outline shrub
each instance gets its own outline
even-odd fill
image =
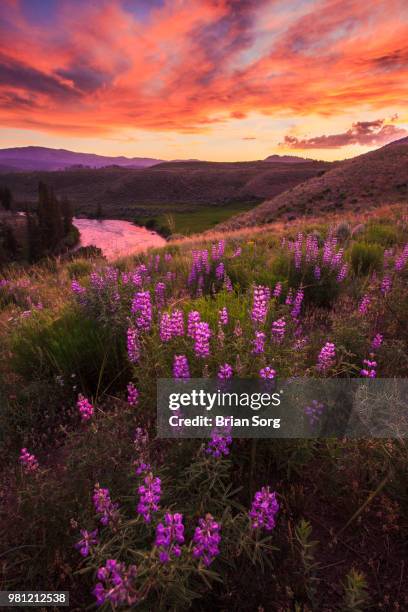
[[[78,259],[68,264],[66,267],[68,274],[71,279],[78,278],[86,275],[90,273],[92,269],[92,264],[89,260],[83,259]]]
[[[375,224],[370,224],[364,233],[363,237],[365,242],[370,243],[378,244],[384,247],[388,248],[392,246],[398,242],[398,236],[397,232],[394,227],[389,226],[384,224],[377,223]]]
[[[352,246],[350,254],[351,262],[354,272],[358,275],[365,275],[373,271],[380,271],[382,267],[383,257],[384,254],[383,249],[380,245],[374,244],[370,244],[363,242],[357,242]]]
[[[341,240],[343,241],[347,240],[350,236],[351,235],[351,231],[350,224],[347,222],[340,222],[336,227],[334,231],[335,235]]]
[[[82,387],[95,391],[101,380],[108,384],[117,377],[117,373],[124,371],[124,339],[111,333],[110,329],[99,324],[96,320],[89,318],[78,310],[68,307],[56,318],[48,312],[37,313],[26,320],[15,330],[11,340],[12,362],[16,372],[29,379],[34,379],[38,376],[47,378],[59,374],[69,378],[74,373],[79,377]]]

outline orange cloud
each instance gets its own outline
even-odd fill
[[[313,3],[290,0],[147,0],[136,3],[120,0],[93,2],[86,0],[56,0],[52,15],[29,12],[27,0],[9,0],[0,4],[0,124],[4,126],[87,135],[114,133],[122,129],[166,130],[187,134],[211,131],[215,125],[246,117],[255,112],[271,116],[320,114],[328,117],[362,109],[390,109],[401,107],[408,98],[408,8],[405,0],[377,0],[367,3],[356,0],[321,0]],[[383,134],[390,134],[391,126],[382,126]]]
[[[336,134],[318,136],[306,139],[288,135],[285,136],[284,142],[279,145],[295,149],[323,149],[338,148],[351,145],[372,146],[380,146],[401,138],[408,134],[407,130],[395,126],[391,124],[386,124],[382,118],[374,121],[353,123],[352,127],[345,132]]]

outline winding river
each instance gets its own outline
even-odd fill
[[[78,229],[80,233],[80,242],[79,246],[89,246],[93,245],[101,249],[105,257],[110,260],[137,253],[144,251],[151,247],[158,247],[162,246],[167,242],[160,235],[145,228],[137,226],[127,221],[117,220],[100,220],[80,218],[74,218],[74,224]]]

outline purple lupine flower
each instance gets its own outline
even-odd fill
[[[272,368],[270,366],[266,366],[260,370],[259,373],[260,377],[264,379],[271,380],[275,378],[276,376],[276,371]]]
[[[155,302],[158,308],[162,308],[164,306],[165,302],[166,284],[163,282],[157,282],[157,283],[155,287]]]
[[[20,452],[19,460],[24,470],[24,472],[29,473],[35,472],[39,468],[39,464],[37,459],[34,454],[29,453],[29,451],[24,446]]]
[[[306,262],[311,262],[316,260],[318,256],[319,248],[317,236],[316,236],[312,234],[308,234],[306,240]]]
[[[232,378],[233,374],[233,369],[231,365],[227,363],[224,364],[220,366],[217,376],[219,380],[226,380]]]
[[[129,382],[127,386],[127,401],[130,406],[136,406],[138,403],[139,396],[139,392],[132,382]]]
[[[132,303],[131,310],[132,314],[136,315],[136,325],[140,330],[149,331],[152,323],[152,308],[150,292],[148,291],[140,291],[135,294]]]
[[[98,537],[97,539],[98,532],[98,528],[93,531],[89,532],[85,529],[81,529],[80,533],[82,537],[74,546],[80,553],[83,557],[87,557],[89,555],[90,549],[98,544]]]
[[[231,292],[233,291],[233,287],[232,282],[230,278],[226,273],[224,276],[224,287],[227,292]]]
[[[234,252],[233,251],[232,257],[235,258],[240,256],[242,252],[242,248],[239,246],[237,247],[236,248]]]
[[[321,276],[321,269],[319,265],[315,265],[314,270],[314,276],[316,280],[320,280]]]
[[[273,297],[275,298],[279,298],[282,292],[282,284],[281,282],[277,282],[274,289],[273,293]]]
[[[248,514],[251,520],[251,525],[252,529],[264,529],[267,531],[272,531],[276,525],[275,518],[279,510],[279,504],[276,498],[276,492],[270,492],[269,486],[267,487],[263,487],[260,491],[256,492],[252,504],[251,509]]]
[[[173,377],[177,379],[186,379],[190,378],[190,374],[188,361],[186,355],[175,355],[173,363]]]
[[[194,346],[196,356],[203,358],[209,356],[210,352],[210,348],[209,341],[211,336],[211,332],[208,322],[202,322],[197,323],[195,332],[194,341],[195,345]]]
[[[296,240],[294,244],[294,249],[295,267],[298,271],[301,267],[302,254],[303,238],[303,234],[300,232],[298,235]]]
[[[323,372],[331,368],[335,364],[336,356],[336,349],[335,344],[330,342],[326,342],[322,348],[319,354],[318,359],[317,369]]]
[[[401,253],[395,262],[395,270],[398,271],[402,271],[406,264],[408,260],[408,242],[404,247]]]
[[[221,262],[216,266],[215,275],[217,280],[223,280],[225,272],[225,267],[223,262]]]
[[[206,447],[205,452],[215,458],[220,458],[220,457],[229,455],[230,451],[229,447],[232,442],[232,437],[228,435],[227,436],[223,436],[216,432],[211,434],[211,439]]]
[[[133,443],[135,448],[136,453],[144,453],[148,444],[149,440],[149,436],[148,432],[144,429],[139,426],[135,431]]]
[[[216,522],[211,514],[206,514],[205,518],[200,518],[194,533],[193,540],[194,545],[192,552],[194,557],[202,560],[203,563],[207,568],[219,554],[219,545],[221,540],[220,531],[220,525]]]
[[[81,394],[79,394],[77,402],[77,408],[79,412],[82,421],[85,422],[91,419],[94,413],[94,408],[87,398]]]
[[[105,488],[101,488],[97,483],[94,489],[93,499],[93,503],[96,511],[100,515],[100,520],[101,524],[105,526],[109,524],[113,524],[117,522],[119,518],[118,504],[111,501],[109,489]]]
[[[135,327],[132,326],[127,329],[127,351],[130,362],[135,363],[139,360],[140,356],[140,349],[138,333]]]
[[[385,295],[391,290],[392,285],[392,281],[390,277],[389,276],[385,276],[382,280],[381,287],[381,292],[384,296]]]
[[[165,312],[166,313],[162,313],[160,320],[160,338],[162,342],[167,342],[171,340],[172,336],[172,327],[171,318],[169,313]]]
[[[196,337],[195,336],[196,329],[197,325],[201,320],[201,316],[199,312],[197,311],[190,311],[188,315],[187,331],[187,335],[192,338]]]
[[[262,354],[264,351],[265,346],[266,334],[263,332],[259,331],[255,331],[255,338],[252,342],[253,346],[252,353],[255,354]]]
[[[296,293],[293,304],[293,309],[292,307],[291,315],[293,319],[297,319],[299,317],[303,300],[304,296],[304,292],[302,287],[300,287]]]
[[[149,473],[144,480],[144,484],[138,487],[139,501],[137,508],[137,512],[144,517],[145,522],[151,523],[152,513],[158,511],[161,494],[161,481],[159,477],[154,477],[152,473]]]
[[[272,337],[273,341],[278,344],[281,344],[284,338],[286,329],[286,323],[284,318],[280,318],[272,323],[272,331],[271,329]]]
[[[138,594],[134,585],[137,573],[137,569],[135,565],[130,565],[127,569],[124,563],[121,563],[113,559],[107,559],[105,566],[100,567],[97,571],[97,578],[99,581],[95,586],[92,592],[96,598],[98,607],[102,605],[106,602],[110,602],[113,607],[126,604],[131,607],[139,598]]]
[[[349,267],[347,263],[344,263],[341,267],[337,275],[336,279],[338,283],[339,283],[343,282],[345,278],[346,278],[348,273]]]
[[[147,463],[146,464],[143,460],[139,460],[135,462],[135,474],[138,476],[142,476],[140,475],[146,476],[150,471],[151,473],[151,465]]]
[[[253,303],[251,315],[252,320],[257,323],[263,323],[265,322],[268,310],[268,305],[270,298],[270,288],[259,285],[253,287]]]
[[[171,312],[171,332],[173,337],[180,336],[184,336],[184,316],[183,311],[177,309]]]
[[[219,310],[219,314],[218,321],[219,326],[226,325],[228,324],[228,311],[226,307],[223,307],[223,308]]]
[[[219,259],[224,256],[225,248],[225,240],[221,240],[217,243],[212,244],[212,258],[214,261]]]
[[[293,301],[293,290],[291,287],[288,291],[285,301],[285,304],[288,305],[292,305]]]
[[[80,285],[80,283],[75,279],[73,279],[71,284],[71,288],[74,294],[78,296],[80,296],[86,293],[86,288]]]
[[[180,545],[184,543],[184,534],[183,515],[179,513],[165,513],[164,523],[158,523],[156,530],[156,535],[155,544],[159,550],[159,558],[162,563],[166,563],[170,561],[172,555],[177,558],[181,555],[181,550]]]
[[[363,377],[374,378],[376,377],[376,374],[377,362],[373,360],[374,354],[370,354],[370,359],[364,359],[363,362],[363,367],[360,371],[360,375]]]
[[[344,254],[344,249],[340,248],[338,252],[333,254],[330,264],[330,267],[333,269],[339,268],[342,263]]]
[[[381,346],[383,342],[383,335],[379,333],[377,333],[374,337],[371,344],[373,350],[378,350]]]
[[[369,306],[370,306],[371,300],[370,296],[367,294],[365,295],[364,295],[360,302],[359,307],[358,309],[361,314],[367,314]]]
[[[235,325],[234,330],[234,336],[238,338],[242,336],[242,328],[239,320],[238,320]]]
[[[313,428],[317,424],[325,410],[325,406],[321,403],[316,400],[312,400],[311,404],[303,409],[305,414],[308,417],[309,423]]]
[[[324,265],[327,266],[329,265],[331,261],[336,247],[337,241],[337,239],[330,234],[329,234],[326,239],[323,246],[323,256],[322,260]]]
[[[165,253],[164,256],[164,258],[166,262],[170,262],[172,259],[172,254],[170,253]]]

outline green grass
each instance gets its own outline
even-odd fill
[[[137,224],[141,224],[146,225],[160,232],[164,229],[164,233],[187,235],[198,233],[208,230],[225,221],[231,217],[253,208],[255,204],[243,203],[245,204],[229,204],[222,207],[211,206],[199,207],[193,211],[186,211],[174,212],[164,213],[147,217],[137,218],[133,221]]]

